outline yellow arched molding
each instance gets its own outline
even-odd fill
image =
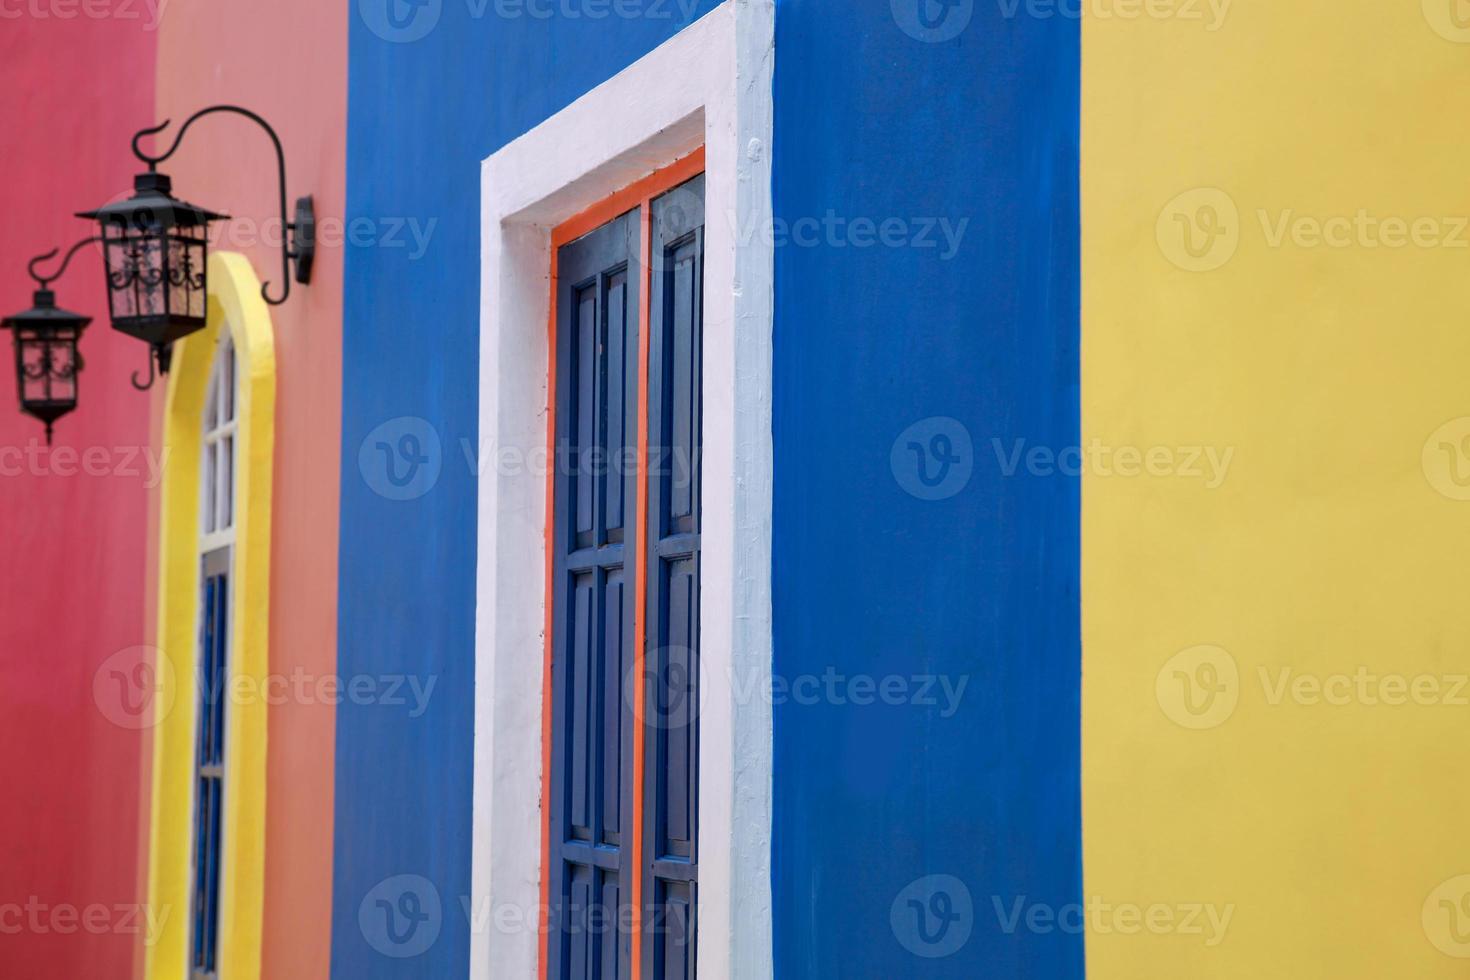
[[[149,907],[165,919],[159,940],[146,953],[146,978],[173,980],[187,976],[191,917],[189,908],[197,699],[193,693],[199,642],[201,451],[204,397],[221,330],[228,330],[235,348],[238,383],[235,540],[233,559],[229,690],[243,693],[228,702],[219,947],[220,975],[227,980],[253,980],[260,975],[265,835],[267,708],[263,695],[269,667],[268,630],[275,389],[275,359],[272,324],[255,273],[243,255],[223,252],[208,258],[209,295],[207,328],[176,344],[166,397],[164,440],[167,463],[162,489],[158,621],[161,678],[177,680],[177,697],[154,699],[159,706],[172,705],[155,724],[150,842]]]

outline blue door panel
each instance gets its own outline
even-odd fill
[[[648,706],[645,745],[643,885],[644,905],[643,975],[650,980],[693,980],[697,948],[699,624],[700,488],[704,182],[702,175],[652,201],[650,315],[648,549],[645,697]]]
[[[558,251],[558,392],[553,524],[552,759],[550,786],[552,917],[549,975],[560,980],[626,977],[631,969],[629,936],[620,928],[632,873],[643,877],[644,975],[693,980],[697,934],[699,497],[702,345],[703,179],[699,178],[653,202],[653,253],[650,304],[649,416],[647,622],[643,695],[648,706],[642,827],[625,824],[632,808],[633,662],[633,542],[641,532],[633,508],[640,471],[617,463],[637,444],[638,338],[636,254],[639,213],[631,212]],[[644,866],[635,872],[630,863],[633,833],[642,834]]]
[[[629,325],[637,323],[638,309],[630,304],[627,268],[610,273],[606,279],[606,317],[603,338],[606,350],[598,361],[602,372],[599,384],[606,393],[607,410],[603,419],[602,445],[614,452],[637,443],[628,441],[629,425],[636,410],[636,386],[628,385],[629,365],[636,367],[637,347],[627,345]],[[603,521],[609,542],[623,542],[626,493],[629,473],[612,464],[612,459],[604,454],[602,459],[593,461],[595,473],[602,487]]]
[[[600,774],[601,778],[601,844],[619,848],[622,843],[622,803],[631,761],[621,750],[626,722],[623,702],[630,648],[619,642],[605,642],[600,672],[602,717]],[[625,570],[618,567],[605,573],[603,624],[603,636],[617,640],[631,634],[630,608],[632,596],[625,589]]]
[[[693,977],[695,964],[693,960],[694,948],[692,930],[693,920],[692,899],[693,885],[673,882],[661,886],[662,891],[659,900],[664,919],[662,926],[662,942],[659,949],[656,976],[663,978]]]
[[[660,679],[661,715],[671,721],[660,730],[662,764],[654,774],[660,785],[656,856],[693,861],[694,806],[698,799],[695,790],[697,703],[693,701],[697,691],[697,638],[692,630],[697,619],[697,565],[692,557],[661,561],[665,575],[661,590],[666,598],[665,617],[660,630],[666,641],[661,648]]]
[[[625,814],[631,812],[632,706],[626,690],[633,646],[633,597],[624,543],[636,486],[631,468],[610,465],[636,445],[637,277],[629,275],[637,249],[638,214],[636,210],[561,248],[558,253],[557,392],[553,526],[552,761],[549,777],[552,940],[549,944],[548,975],[556,980],[617,980],[631,975],[630,946],[622,929],[623,883],[631,879],[631,841],[624,831]]]

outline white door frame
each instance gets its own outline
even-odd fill
[[[706,152],[706,225],[701,635],[699,974],[701,980],[764,980],[772,975],[770,850],[772,759],[770,687],[771,661],[772,354],[773,278],[771,167],[774,0],[727,0],[643,58],[486,159],[482,167],[480,401],[473,846],[470,977],[534,977],[546,910],[541,909],[543,676],[550,231],[620,189],[704,145]]]

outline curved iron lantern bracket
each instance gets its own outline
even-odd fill
[[[157,165],[169,159],[178,149],[185,134],[194,122],[207,115],[224,112],[238,114],[258,124],[270,136],[277,158],[280,214],[289,239],[282,244],[282,264],[284,283],[279,297],[270,296],[270,282],[262,284],[261,295],[268,304],[281,305],[289,297],[293,261],[295,282],[306,284],[310,282],[315,250],[315,217],[313,200],[310,195],[296,199],[294,221],[286,222],[286,170],[284,153],[279,137],[269,123],[256,113],[242,107],[224,104],[207,107],[194,113],[180,127],[167,151],[156,157],[144,152],[139,145],[140,138],[158,134],[170,125],[170,120],[136,133],[131,143],[134,155],[149,166],[149,172],[156,172]],[[160,360],[161,369],[167,361]]]
[[[36,269],[37,264],[49,260],[59,254],[60,248],[55,249],[31,259],[27,266],[28,274],[36,283],[38,289],[46,290],[50,283],[61,277],[65,272],[71,260],[80,249],[86,245],[103,241],[101,236],[90,236],[77,242],[69,249],[56,272],[48,276],[41,276]]]

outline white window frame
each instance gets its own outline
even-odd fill
[[[227,331],[221,331],[206,391],[202,432],[201,465],[200,556],[234,544],[237,500],[236,489],[239,397],[238,384],[238,366],[232,340]],[[227,446],[228,452],[220,452],[221,445]]]
[[[706,153],[706,227],[701,605],[700,855],[698,969],[699,980],[764,980],[772,975],[770,854],[772,745],[770,690],[771,658],[772,335],[773,277],[771,175],[774,0],[727,0],[646,56],[486,159],[482,165],[480,415],[475,730],[470,976],[476,980],[535,977],[541,943],[542,761],[549,285],[551,229],[617,191],[704,145]]]

